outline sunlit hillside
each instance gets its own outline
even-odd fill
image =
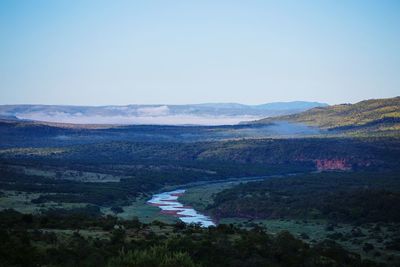
[[[354,128],[367,127],[374,127],[380,130],[400,129],[400,97],[393,97],[395,98],[381,99],[374,99],[362,101],[355,104],[344,104],[325,107],[317,107],[301,113],[290,115],[264,119],[253,122],[256,123],[269,123],[275,121],[285,121],[298,122],[320,127],[320,128],[329,129],[348,127]]]

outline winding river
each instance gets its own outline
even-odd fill
[[[179,202],[178,198],[185,193],[185,188],[177,190],[155,194],[147,203],[150,205],[158,207],[161,209],[161,213],[176,217],[185,223],[189,224],[193,223],[198,224],[203,227],[215,226],[215,224],[210,217],[199,213],[190,206],[186,206]]]

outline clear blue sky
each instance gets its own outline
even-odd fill
[[[212,102],[237,102],[251,104],[279,101],[306,100],[332,103],[353,102],[368,98],[392,97],[400,94],[400,0],[353,1],[349,0],[315,1],[251,1],[186,1],[147,0],[143,1],[86,1],[56,0],[43,1],[1,0],[0,8],[0,104],[30,103],[92,105],[140,103],[144,104],[157,103],[174,104]]]

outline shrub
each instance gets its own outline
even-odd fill
[[[137,250],[125,252],[123,251],[116,257],[111,259],[109,262],[108,267],[177,267],[175,266],[184,267],[193,267],[198,266],[193,261],[190,256],[186,253],[180,252],[171,252],[167,247],[163,246],[157,246],[144,250]]]

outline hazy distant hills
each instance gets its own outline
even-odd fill
[[[248,132],[244,133],[244,129],[240,127],[240,133],[232,135],[231,130],[224,131],[224,135],[234,138],[252,135],[256,137],[276,135],[311,134],[328,133],[335,134],[340,133],[387,134],[400,134],[400,96],[395,98],[366,100],[355,104],[345,104],[329,106],[323,103],[298,101],[292,102],[278,102],[259,105],[246,105],[234,103],[212,103],[185,105],[138,105],[116,106],[71,106],[49,105],[6,105],[0,106],[0,121],[20,121],[45,122],[47,126],[78,128],[82,125],[89,129],[96,129],[107,128],[111,125],[207,125],[211,126],[220,125],[235,125],[241,122],[253,125],[264,125],[269,127],[246,128]],[[217,137],[226,138],[227,136]]]
[[[324,129],[336,130],[379,131],[400,131],[400,97],[393,97],[395,98],[379,99],[374,99],[362,101],[355,104],[345,104],[321,107],[317,107],[300,113],[263,119],[251,122],[257,124],[264,124],[279,121],[296,122],[318,127]]]
[[[229,125],[236,124],[242,121],[250,121],[272,116],[286,115],[304,111],[311,108],[328,106],[327,104],[315,102],[297,101],[292,102],[277,102],[258,105],[246,105],[234,103],[214,103],[183,105],[137,105],[115,106],[74,106],[52,105],[4,105],[0,106],[0,118],[53,122],[83,124],[149,124],[172,125],[184,125],[188,124],[197,125],[221,125],[225,124]]]

